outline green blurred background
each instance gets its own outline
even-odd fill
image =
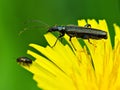
[[[35,23],[27,23],[27,26],[24,22],[31,20],[40,20],[45,22],[49,24],[49,25],[53,25],[58,24],[58,25],[77,24],[77,19],[86,19],[90,18],[91,19],[93,18],[97,20],[100,19],[106,19],[112,36],[113,36],[114,32],[112,27],[113,23],[117,23],[119,26],[120,20],[120,0],[47,0],[0,0],[0,90],[40,90],[37,86],[35,81],[33,81],[32,76],[32,74],[21,67],[16,63],[16,58],[20,56],[28,56],[26,53],[27,49],[31,48],[27,45],[30,43],[36,43],[45,46],[47,43],[44,38],[43,35],[46,31],[47,30],[35,29],[29,30],[23,33],[19,36],[19,32],[21,31],[26,27],[31,25]],[[39,24],[40,23],[36,24],[39,25]]]

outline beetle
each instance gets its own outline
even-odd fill
[[[17,61],[20,65],[21,64],[25,66],[30,66],[32,64],[32,60],[30,58],[26,57],[19,57],[18,59],[17,57]]]
[[[60,34],[57,38],[57,39],[52,47],[54,47],[56,44],[59,38],[61,38],[66,34],[70,37],[69,40],[72,44],[71,40],[73,36],[74,37],[85,39],[88,39],[89,42],[91,43],[89,39],[96,39],[96,40],[101,39],[107,39],[107,32],[105,31],[93,28],[92,29],[90,24],[87,24],[83,27],[73,25],[63,26],[54,26],[50,28],[49,28],[47,32],[55,32],[56,31],[60,33]]]

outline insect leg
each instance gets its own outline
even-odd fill
[[[88,42],[94,46],[96,47],[96,45],[91,42],[90,43],[90,39],[88,39]]]
[[[91,25],[89,24],[87,24],[83,27],[90,28],[91,28]]]
[[[73,44],[71,38],[72,40],[72,36],[70,36],[69,40],[71,43],[75,51],[76,51],[76,49],[74,45]]]
[[[53,48],[56,44],[59,39],[59,38],[63,37],[65,33],[62,33],[61,35],[57,37],[57,39],[52,47]]]
[[[88,41],[90,44],[94,44],[92,42],[91,43],[89,38]]]

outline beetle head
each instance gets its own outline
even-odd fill
[[[62,26],[54,26],[50,28],[49,28],[48,32],[53,32],[57,31],[62,32],[60,31],[64,30],[64,27]]]

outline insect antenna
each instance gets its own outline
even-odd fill
[[[36,20],[29,20],[25,22],[24,21],[25,28],[22,28],[24,29],[20,31],[18,35],[20,36],[22,33],[28,30],[36,29],[43,28],[49,28],[49,25],[43,22],[44,21]],[[36,26],[36,24],[37,24],[37,25]]]

